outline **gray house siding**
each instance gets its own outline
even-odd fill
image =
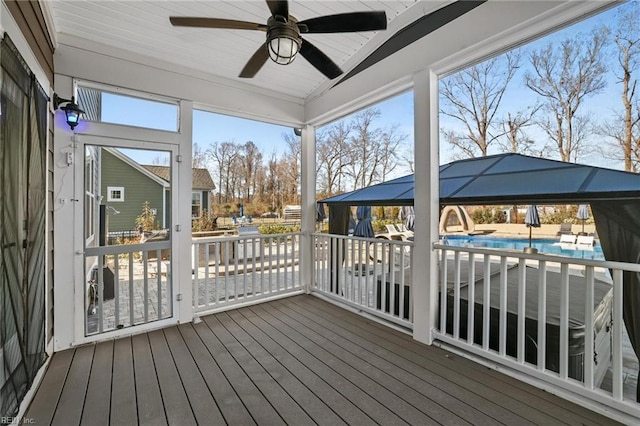
[[[160,228],[164,227],[163,218],[164,209],[163,198],[164,188],[156,181],[115,156],[106,150],[102,150],[101,167],[101,194],[104,198],[102,202],[120,212],[119,214],[114,214],[113,210],[109,209],[108,220],[108,232],[114,232],[134,230],[136,217],[140,215],[144,201],[148,201],[150,207],[157,210],[156,219]],[[124,187],[124,201],[120,202],[108,201],[108,187]]]

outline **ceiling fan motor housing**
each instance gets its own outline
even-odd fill
[[[271,16],[268,20],[267,25],[267,43],[266,43],[270,58],[275,62],[282,65],[290,64],[296,57],[301,45],[300,33],[298,28],[294,19],[285,20],[287,19],[279,16],[275,17]]]

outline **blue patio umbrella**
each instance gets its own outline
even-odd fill
[[[353,235],[360,237],[373,238],[375,235],[372,225],[371,220],[371,206],[358,206],[356,211],[356,215],[358,222],[355,227]]]
[[[243,204],[240,204],[239,212],[239,216],[242,217],[244,216],[244,208]]]
[[[585,221],[590,218],[589,217],[588,206],[584,204],[580,204],[578,208],[577,214],[577,218],[582,221],[582,233],[584,233],[584,231]]]
[[[325,208],[324,203],[318,202],[317,203],[316,216],[316,220],[317,222],[321,222],[325,220],[326,216]]]
[[[541,226],[539,217],[536,205],[529,205],[526,212],[525,220],[525,224],[529,229],[529,247],[531,247],[532,241],[532,227],[539,227]]]

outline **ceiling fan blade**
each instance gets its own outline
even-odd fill
[[[250,22],[215,18],[193,17],[169,17],[170,21],[173,26],[194,27],[205,28],[226,29],[257,30],[266,31],[267,25]]]
[[[271,12],[272,16],[282,16],[288,20],[289,18],[288,0],[266,0],[267,4]]]
[[[311,43],[303,39],[299,53],[317,69],[327,77],[330,79],[334,79],[343,73],[341,69],[326,55]]]
[[[340,14],[323,16],[301,21],[297,23],[301,33],[328,33],[351,32],[385,30],[387,26],[386,12],[382,11],[372,11],[370,12],[357,12]]]
[[[266,45],[262,44],[256,51],[249,60],[241,72],[239,76],[241,78],[253,78],[256,74],[262,67],[268,59],[269,57]]]

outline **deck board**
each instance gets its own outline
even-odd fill
[[[26,418],[35,419],[45,419],[52,420],[56,411],[59,399],[63,389],[69,369],[71,365],[75,350],[68,350],[54,354],[48,367],[47,373],[44,377],[39,387],[37,393],[41,397],[34,399],[27,411]]]
[[[111,400],[111,391],[114,341],[106,341],[96,344],[94,351],[92,365],[84,401],[84,407],[80,424],[85,425],[92,426],[109,419]]]
[[[149,341],[154,360],[155,368],[159,386],[162,396],[167,420],[170,425],[181,424],[190,425],[197,424],[184,388],[181,381],[179,373],[172,356],[163,332],[158,330],[148,333]]]
[[[133,335],[132,342],[133,357],[135,361],[134,368],[135,373],[136,393],[138,416],[138,421],[140,425],[159,426],[168,424],[165,414],[161,394],[151,351],[148,334]]]
[[[137,419],[137,412],[135,388],[135,381],[131,337],[115,340],[114,345],[111,398],[110,421],[110,425],[131,425],[131,419]]]
[[[78,401],[85,401],[88,380],[94,355],[94,345],[78,347],[75,351],[66,382],[61,394],[58,404],[58,408],[52,421],[52,425],[59,425],[78,424],[82,416],[84,404],[79,404]]]
[[[197,324],[190,323],[55,353],[25,417],[37,424],[165,424],[172,425],[217,424],[245,425],[312,424],[328,425],[349,424],[453,424],[458,425],[539,424],[600,425],[617,424],[612,420],[438,347],[418,344],[410,336],[309,295],[301,295],[206,316]]]
[[[312,311],[299,311],[297,305],[275,305],[284,316],[288,316],[293,320],[308,327],[329,341],[334,342],[361,359],[365,363],[377,368],[407,385],[410,391],[401,391],[404,397],[417,393],[423,397],[414,396],[414,401],[427,409],[434,417],[437,412],[442,418],[436,419],[442,423],[460,421],[452,419],[451,412],[455,412],[464,420],[475,425],[486,424],[494,424],[498,421],[508,424],[529,424],[530,422],[518,415],[502,409],[496,404],[446,380],[434,373],[421,368],[417,368],[405,358],[393,352],[380,347],[375,341],[368,340],[356,329],[349,331],[349,324],[337,326],[312,315]],[[379,335],[371,337],[379,340]]]
[[[292,374],[271,354],[267,351],[255,340],[235,321],[238,317],[237,312],[233,312],[218,316],[221,322],[225,327],[254,358],[304,411],[312,420],[314,424],[338,425],[344,423],[326,404],[305,386]]]
[[[394,332],[389,328],[373,322],[375,333],[371,335],[367,334],[371,329],[372,321],[367,322],[354,314],[321,301],[316,298],[303,305],[303,309],[309,311],[319,309],[323,318],[344,318],[343,327],[353,330],[360,336],[366,335],[371,341],[415,363],[420,367],[428,371],[433,371],[445,378],[447,382],[466,387],[485,397],[490,401],[522,415],[526,415],[527,419],[540,423],[548,422],[555,423],[560,422],[577,425],[590,424],[618,424],[609,419],[575,404],[571,404],[540,389],[528,385],[514,378],[498,373],[472,361],[435,347],[424,350],[425,346],[416,342],[409,335]],[[546,410],[539,410],[542,405]]]
[[[164,333],[169,347],[179,372],[184,387],[196,420],[198,424],[224,424],[224,419],[202,375],[195,362],[191,356],[187,346],[176,326],[164,329]]]

